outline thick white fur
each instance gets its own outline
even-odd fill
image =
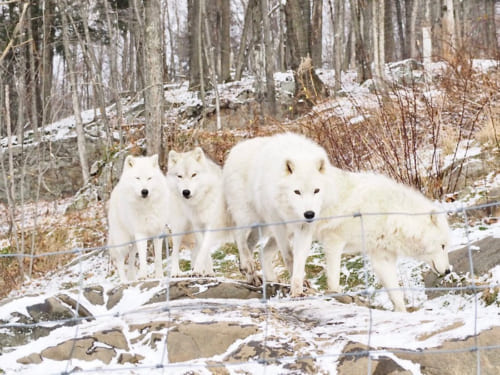
[[[449,228],[445,214],[428,214],[439,211],[433,203],[416,190],[392,180],[384,176],[371,173],[351,173],[332,168],[330,173],[328,193],[328,199],[321,212],[321,218],[361,212],[362,218],[350,216],[342,219],[320,220],[317,224],[317,238],[324,243],[327,266],[328,288],[333,291],[339,291],[340,265],[341,253],[363,252],[365,248],[375,273],[388,292],[396,311],[405,311],[404,294],[400,289],[397,274],[396,261],[399,256],[407,256],[428,262],[438,273],[444,273],[449,269],[448,252]],[[388,215],[370,215],[381,212],[400,213]],[[364,232],[361,231],[361,219]],[[409,213],[415,215],[403,215]]]
[[[164,234],[167,221],[167,206],[166,183],[165,178],[158,164],[158,156],[154,155],[150,157],[138,157],[128,156],[125,160],[122,174],[118,183],[114,188],[111,194],[109,203],[108,220],[109,226],[108,243],[111,247],[110,254],[117,268],[119,276],[122,282],[133,281],[136,277],[135,262],[136,252],[139,256],[139,272],[137,276],[141,278],[147,277],[147,241],[143,239]],[[155,256],[155,275],[157,279],[163,277],[162,262],[162,238],[153,239]],[[131,241],[137,241],[135,245],[118,246]],[[128,277],[125,271],[125,261],[128,255]],[[147,190],[147,197],[142,195],[142,190]]]
[[[181,211],[171,217],[168,224],[174,234],[191,230],[195,231],[197,246],[192,252],[192,266],[194,274],[203,275],[213,275],[211,252],[216,246],[228,241],[226,233],[210,230],[228,227],[227,212],[223,195],[222,182],[222,168],[207,157],[201,148],[197,147],[191,151],[180,153],[172,150],[169,154],[167,178],[170,189],[174,191],[175,204],[180,205]],[[182,238],[178,236],[173,236],[172,263],[171,275],[176,276],[180,274],[179,263],[179,250]]]
[[[272,237],[273,246],[266,246],[262,265],[264,274],[267,280],[275,282],[276,278],[272,262],[278,247],[291,276],[291,292],[293,296],[302,295],[306,260],[311,245],[314,223],[302,221],[312,214],[318,216],[322,206],[326,172],[330,167],[326,153],[322,147],[303,136],[291,133],[284,133],[268,137],[260,137],[240,142],[230,151],[223,169],[224,192],[230,213],[236,226],[245,226],[257,223],[276,223],[293,220],[299,220],[298,222],[280,225],[270,225],[267,229]],[[259,284],[261,279],[257,276],[252,252],[249,248],[247,241],[251,229],[234,231],[240,257],[240,268],[250,283]]]

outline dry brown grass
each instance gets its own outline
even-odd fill
[[[24,270],[24,275],[33,278],[44,277],[47,273],[68,263],[74,256],[73,254],[64,254],[63,252],[76,248],[87,248],[104,245],[105,239],[105,224],[103,204],[99,202],[91,205],[86,210],[62,214],[51,214],[50,220],[42,220],[42,216],[38,219],[39,223],[36,228],[32,226],[32,222],[27,222],[25,229],[24,254],[41,255],[51,253],[57,254],[33,258],[32,265],[30,258],[26,257],[22,262]],[[19,287],[23,281],[19,260],[13,256],[11,257],[0,258],[0,280],[4,280],[0,284],[0,298],[5,297],[10,291]],[[16,244],[21,244],[21,233],[11,234],[10,238],[0,238],[9,244],[0,249],[1,253],[14,255],[24,251],[20,248],[16,248]],[[13,238],[17,234],[17,241]]]
[[[338,116],[329,112],[312,113],[298,120],[304,133],[316,140],[326,148],[334,165],[347,170],[374,170],[385,174],[399,181],[416,187],[431,197],[440,198],[445,194],[455,192],[458,176],[451,177],[443,165],[443,156],[452,155],[454,166],[459,168],[464,161],[459,159],[457,151],[459,144],[469,144],[476,139],[482,143],[486,142],[498,148],[498,114],[500,110],[500,74],[499,70],[485,74],[455,66],[450,66],[439,79],[439,82],[430,84],[416,83],[409,87],[392,87],[384,94],[379,93],[375,94],[378,104],[375,109],[365,106],[354,97],[350,98],[351,104],[356,110],[355,114],[349,117]],[[440,90],[440,99],[433,98],[426,94],[431,88]],[[351,124],[350,119],[361,116],[362,120]],[[428,155],[425,159],[421,156],[424,150]]]

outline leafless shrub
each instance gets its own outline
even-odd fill
[[[487,122],[496,120],[492,113],[498,111],[499,81],[491,79],[490,74],[483,74],[468,68],[462,68],[458,65],[450,65],[434,83],[418,83],[414,81],[409,85],[402,87],[395,84],[389,87],[385,94],[377,93],[373,94],[377,105],[370,107],[352,95],[347,103],[355,110],[346,116],[337,115],[330,109],[316,112],[304,117],[300,121],[303,132],[315,139],[327,149],[335,166],[348,170],[376,170],[406,184],[414,186],[432,197],[436,198],[455,191],[465,161],[464,157],[473,143],[476,132]],[[444,161],[446,149],[450,160],[446,165]],[[498,76],[498,71],[493,73]]]

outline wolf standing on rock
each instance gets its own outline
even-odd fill
[[[223,171],[224,192],[230,213],[236,226],[250,226],[256,223],[280,223],[286,221],[294,221],[286,224],[270,225],[267,229],[271,234],[270,244],[265,247],[262,268],[267,281],[277,281],[272,262],[277,250],[280,250],[284,261],[291,275],[291,290],[292,296],[302,295],[306,261],[311,245],[315,223],[310,222],[320,213],[323,203],[327,172],[330,166],[325,150],[311,140],[298,134],[286,133],[267,137],[258,137],[238,143],[229,153]],[[250,283],[261,284],[257,275],[253,252],[249,249],[247,241],[250,231],[249,229],[234,231],[240,257],[240,268]]]
[[[125,160],[122,174],[118,183],[114,188],[110,196],[108,217],[109,227],[108,242],[111,257],[117,268],[119,276],[122,282],[133,281],[136,277],[135,262],[136,252],[139,256],[139,269],[138,278],[147,278],[147,243],[146,238],[164,234],[167,221],[168,203],[166,180],[158,164],[158,155],[147,157],[138,157],[128,156]],[[155,257],[154,265],[156,278],[163,278],[162,257],[163,238],[156,238],[153,240]],[[125,272],[125,261],[128,256],[128,277]],[[132,241],[138,241],[132,245],[122,245]]]
[[[191,151],[180,153],[173,150],[169,151],[167,178],[169,187],[173,192],[172,200],[176,200],[176,204],[181,207],[181,212],[171,218],[169,225],[174,233],[180,233],[190,230],[195,231],[196,241],[196,248],[192,250],[192,266],[194,274],[203,275],[213,275],[213,267],[211,253],[213,247],[226,241],[225,234],[221,232],[212,232],[211,230],[227,227],[227,215],[222,186],[222,168],[208,158],[199,146]],[[172,276],[180,275],[179,262],[179,251],[181,240],[181,236],[173,236],[172,241],[173,245],[171,262],[172,268],[171,272]]]
[[[374,272],[388,292],[396,311],[405,311],[404,295],[399,286],[396,263],[398,257],[403,256],[411,257],[427,262],[439,274],[449,273],[448,249],[449,229],[445,213],[439,213],[433,203],[415,189],[396,182],[384,176],[371,173],[354,173],[332,168],[329,176],[328,199],[323,206],[321,217],[326,219],[318,221],[316,239],[323,243],[326,257],[326,269],[328,288],[335,293],[339,291],[341,252],[356,253],[365,251],[371,261]]]

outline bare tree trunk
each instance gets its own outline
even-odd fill
[[[396,14],[396,22],[398,34],[398,39],[399,43],[398,48],[398,53],[397,57],[398,59],[402,59],[404,57],[405,53],[405,35],[403,29],[403,20],[401,4],[400,0],[395,0]]]
[[[208,64],[208,68],[210,75],[212,85],[215,93],[216,105],[216,128],[218,131],[222,130],[222,126],[220,116],[220,105],[219,94],[217,84],[217,79],[215,59],[215,48],[212,43],[208,21],[206,11],[206,5],[205,0],[200,0],[200,11],[201,17],[204,21],[204,25],[202,25],[205,35],[204,51]]]
[[[55,0],[46,0],[44,3],[42,19],[43,21],[43,35],[41,71],[42,71],[42,96],[41,100],[42,116],[42,125],[46,125],[52,115],[51,100],[53,65],[53,42],[55,30],[54,24],[55,6]]]
[[[158,32],[161,28],[161,7],[160,0],[144,0],[145,10],[145,59],[144,73],[146,86],[144,92],[146,127],[146,133],[147,151],[148,155],[158,154],[160,156],[159,160],[163,160],[162,148],[163,105],[164,98],[163,89],[163,73],[161,38]]]
[[[92,86],[94,91],[95,99],[99,108],[102,122],[106,133],[107,147],[110,148],[112,143],[110,126],[106,112],[106,100],[104,92],[104,84],[101,73],[102,69],[96,56],[94,48],[90,47],[92,42],[90,37],[88,21],[89,15],[88,10],[86,5],[82,5],[82,21],[85,41],[82,40],[80,34],[76,32],[79,41],[86,61],[91,77]],[[73,28],[77,30],[76,24],[70,14],[69,16]]]
[[[454,56],[456,49],[456,43],[455,22],[454,15],[453,0],[445,0],[445,4],[443,7],[443,19],[442,23],[443,31],[443,49],[442,54],[445,60],[450,60]]]
[[[117,46],[111,43],[110,44],[108,50],[108,56],[110,63],[110,76],[112,97],[116,107],[116,125],[118,129],[120,150],[122,147],[123,137],[122,130],[123,110],[120,96],[117,55]],[[111,10],[107,1],[104,1],[106,17],[106,22],[111,41],[118,41],[119,37],[116,27],[112,24],[110,14]]]
[[[357,76],[358,82],[363,82],[372,77],[370,66],[369,56],[367,50],[363,36],[361,25],[361,10],[359,4],[359,0],[350,0],[352,22],[353,24],[356,56],[356,60]]]
[[[386,62],[394,61],[395,57],[394,50],[395,52],[394,34],[393,27],[392,4],[392,0],[384,0],[384,50],[385,58]]]
[[[69,45],[68,24],[67,16],[63,10],[61,13],[62,24],[63,46],[65,54],[71,90],[73,108],[75,119],[75,124],[77,136],[77,142],[78,152],[82,171],[82,175],[84,186],[89,180],[89,171],[85,141],[85,136],[84,132],[80,106],[77,82],[75,70],[75,64],[73,52],[71,50]],[[60,9],[64,9],[62,4],[60,1]]]
[[[314,66],[318,67],[322,67],[322,44],[323,40],[322,33],[323,22],[322,18],[323,10],[323,0],[313,0],[312,9],[311,32],[311,56]]]
[[[135,62],[134,60],[135,66],[134,74],[135,78],[134,83],[135,87],[135,91],[142,91],[145,87],[147,85],[144,73],[144,68],[146,64],[145,59],[145,30],[146,26],[144,25],[145,21],[143,16],[144,10],[143,4],[141,0],[132,0],[134,21],[132,24],[132,28],[134,37],[133,39],[135,43]],[[159,34],[159,29],[155,31]]]
[[[235,79],[237,81],[241,80],[242,74],[245,64],[247,53],[248,48],[249,48],[252,17],[253,11],[253,7],[256,6],[256,0],[249,0],[245,13],[243,28],[242,32],[241,39],[236,62]]]
[[[423,63],[425,68],[427,69],[432,61],[432,42],[431,23],[431,19],[430,0],[425,0],[424,21],[422,28],[422,41]]]
[[[413,4],[411,12],[410,29],[409,33],[410,35],[410,58],[418,58],[417,41],[417,21],[419,17],[419,13],[421,6],[421,0],[413,0]]]
[[[284,5],[280,2],[279,9],[279,50],[278,67],[279,71],[285,71],[287,65],[286,61],[285,40],[285,27],[286,23],[285,18],[285,9]]]
[[[261,0],[262,13],[263,21],[263,35],[265,50],[265,65],[266,87],[266,96],[265,105],[266,109],[273,117],[276,113],[276,96],[275,92],[274,71],[273,65],[274,61],[271,42],[271,38],[270,34],[271,32],[270,28],[268,4],[268,0]]]
[[[334,61],[335,71],[335,92],[339,92],[341,90],[342,58],[344,29],[344,25],[342,21],[344,16],[343,11],[343,1],[339,0],[335,0],[334,11],[334,35],[335,57]]]
[[[384,50],[384,5],[382,1],[373,1],[372,6],[373,4],[373,50],[374,72],[373,76],[376,84],[378,88],[380,88],[384,79],[384,67],[385,63]]]
[[[231,16],[230,7],[230,0],[218,0],[221,2],[219,12],[220,10],[220,38],[219,42],[220,52],[220,67],[219,82],[228,82],[231,80],[230,69],[230,54],[231,50],[230,35],[230,20]]]
[[[291,56],[291,67],[294,71],[299,67],[301,60],[311,55],[310,30],[310,18],[309,5],[308,1],[296,0],[287,0],[285,8],[287,23],[287,45],[290,49]]]
[[[166,20],[169,42],[170,54],[169,59],[170,57],[170,69],[169,67],[171,80],[175,80],[176,74],[177,74],[175,66],[175,57],[174,38],[174,34],[172,28],[171,20],[170,19],[169,4],[168,0],[166,0],[165,3]]]

